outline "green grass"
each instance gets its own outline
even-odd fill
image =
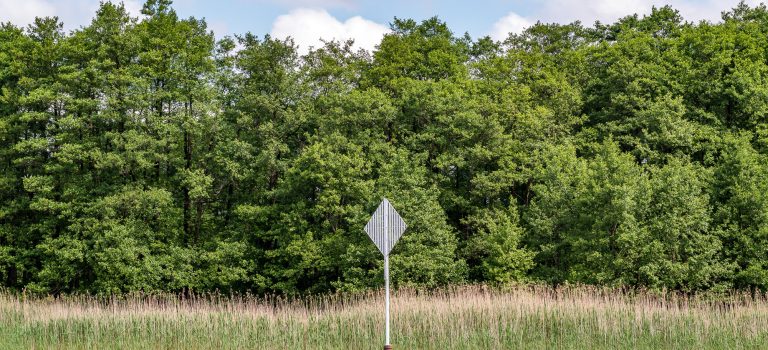
[[[768,301],[762,296],[735,294],[714,301],[705,297],[675,295],[660,297],[647,293],[630,293],[590,287],[549,288],[541,286],[521,286],[501,291],[478,286],[452,288],[434,292],[402,290],[394,294],[392,302],[392,343],[396,349],[618,349],[768,349]],[[200,296],[189,299],[180,299],[171,295],[135,295],[107,299],[79,296],[26,299],[21,295],[0,294],[0,349],[360,349],[380,349],[383,343],[382,296],[379,291],[364,294],[320,296],[291,301],[278,298]]]

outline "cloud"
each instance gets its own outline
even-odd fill
[[[504,40],[509,32],[519,33],[525,27],[539,21],[546,23],[570,23],[579,19],[585,26],[591,26],[596,20],[605,23],[612,23],[622,17],[636,13],[642,15],[649,14],[653,6],[660,7],[669,5],[678,10],[685,20],[692,21],[705,20],[715,22],[720,20],[722,11],[733,8],[738,4],[738,0],[723,1],[719,0],[542,0],[537,10],[526,16],[521,16],[514,12],[511,12],[497,21],[489,35],[496,40]],[[751,6],[758,6],[763,0],[747,0],[746,3]]]
[[[63,23],[66,30],[75,29],[89,24],[99,8],[99,1],[91,0],[60,0],[56,1],[50,0],[0,0],[0,22],[4,22],[9,21],[18,26],[25,26],[33,22],[35,17],[58,16]],[[136,17],[141,15],[141,11],[143,0],[112,0],[113,4],[123,2],[126,9],[132,16]]]
[[[264,3],[270,3],[292,8],[300,7],[303,8],[345,8],[350,9],[356,7],[357,3],[357,0],[256,0],[257,2]]]
[[[301,8],[290,11],[288,14],[278,16],[274,22],[271,31],[273,37],[282,39],[291,36],[299,47],[299,53],[305,53],[309,51],[309,47],[319,47],[323,45],[321,39],[328,41],[354,39],[356,48],[363,48],[370,51],[374,49],[381,39],[389,30],[387,26],[356,16],[342,22],[332,16],[325,10]]]
[[[494,24],[493,29],[490,35],[493,40],[503,40],[507,38],[510,33],[519,33],[534,23],[531,21],[511,11],[510,13],[500,19]]]
[[[541,11],[543,16],[542,21],[551,22],[567,23],[577,20],[581,20],[584,24],[589,25],[598,19],[602,22],[611,22],[626,15],[634,13],[644,13],[650,11],[651,7],[654,3],[661,3],[664,1],[642,0],[602,0],[580,1],[558,0],[548,0]]]
[[[16,25],[20,26],[28,24],[32,22],[36,16],[44,17],[45,16],[52,16],[56,14],[56,10],[54,6],[46,1],[40,0],[27,0],[23,1],[13,0],[0,0],[0,22],[7,22],[9,21]]]
[[[124,5],[126,9],[132,17],[137,17],[142,15],[141,11],[143,7],[143,2],[139,0],[123,0]]]

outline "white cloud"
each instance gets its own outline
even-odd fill
[[[581,20],[586,25],[590,25],[596,20],[611,22],[621,17],[634,13],[642,13],[650,11],[652,4],[663,1],[643,0],[602,0],[580,1],[558,0],[548,0],[542,10],[542,21],[566,23],[576,20]]]
[[[321,8],[332,8],[336,7],[345,8],[354,8],[357,4],[357,0],[257,0],[258,2],[267,3],[271,3],[293,8],[298,7]]]
[[[299,49],[300,53],[307,53],[310,47],[322,47],[322,39],[328,41],[354,39],[356,48],[363,48],[370,51],[374,49],[381,39],[389,30],[386,26],[357,16],[350,18],[343,22],[330,15],[327,11],[303,8],[291,10],[288,14],[279,16],[274,22],[271,31],[273,37],[283,39],[289,36],[293,38]]]
[[[88,25],[91,21],[99,7],[99,1],[93,0],[0,0],[0,22],[4,22],[9,21],[18,26],[25,26],[33,22],[35,17],[56,16],[63,22],[65,30],[71,30],[79,27]],[[112,0],[112,2],[117,3],[123,2],[126,9],[132,17],[136,17],[141,15],[143,0]]]
[[[636,13],[642,16],[649,13],[653,6],[660,7],[669,5],[678,10],[685,20],[692,21],[705,20],[715,22],[720,20],[721,12],[728,10],[736,6],[739,0],[589,0],[541,0],[539,9],[524,17],[512,12],[497,21],[489,35],[498,41],[506,38],[508,32],[519,32],[521,27],[540,21],[546,23],[568,23],[579,20],[586,26],[591,26],[596,20],[605,23],[612,23],[622,17]],[[745,2],[751,6],[755,6],[766,0],[749,0]]]
[[[141,11],[143,7],[143,1],[137,0],[123,0],[124,5],[126,9],[132,17],[137,17],[142,15]]]
[[[509,33],[519,33],[533,24],[533,22],[513,12],[511,12],[496,22],[490,35],[493,40],[503,40],[507,38]]]
[[[10,21],[16,25],[20,26],[28,24],[32,22],[36,16],[51,16],[56,14],[56,8],[45,0],[26,0],[22,1],[14,0],[0,0],[0,22],[6,22]]]

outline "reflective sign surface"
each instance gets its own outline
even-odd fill
[[[383,255],[387,256],[404,232],[407,226],[390,202],[385,198],[380,204],[365,227],[365,231]]]

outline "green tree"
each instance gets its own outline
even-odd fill
[[[712,229],[710,199],[707,192],[711,179],[711,173],[701,166],[683,159],[673,158],[664,166],[650,168],[650,183],[652,194],[648,210],[642,223],[645,229],[632,236],[625,238],[626,253],[621,262],[623,271],[622,282],[626,284],[638,284],[655,288],[678,289],[688,291],[713,288],[723,289],[730,286],[729,278],[733,267],[721,258],[720,253],[723,247],[720,239]]]
[[[733,278],[735,286],[743,288],[758,288],[765,289],[768,285],[768,270],[766,266],[766,237],[768,237],[768,171],[764,154],[758,153],[751,147],[748,136],[726,138],[722,156],[714,170],[713,196],[718,205],[713,215],[714,223],[723,245],[722,252],[725,261],[736,264]]]
[[[632,248],[634,237],[644,236],[646,231],[641,222],[648,207],[649,197],[648,177],[629,155],[620,151],[614,142],[595,145],[593,158],[583,159],[577,158],[573,147],[565,146],[552,148],[542,154],[543,168],[533,188],[536,195],[526,214],[526,221],[530,234],[528,244],[536,248],[537,275],[554,282],[606,283],[619,284],[623,282],[621,276],[625,271],[621,265],[628,248]]]

